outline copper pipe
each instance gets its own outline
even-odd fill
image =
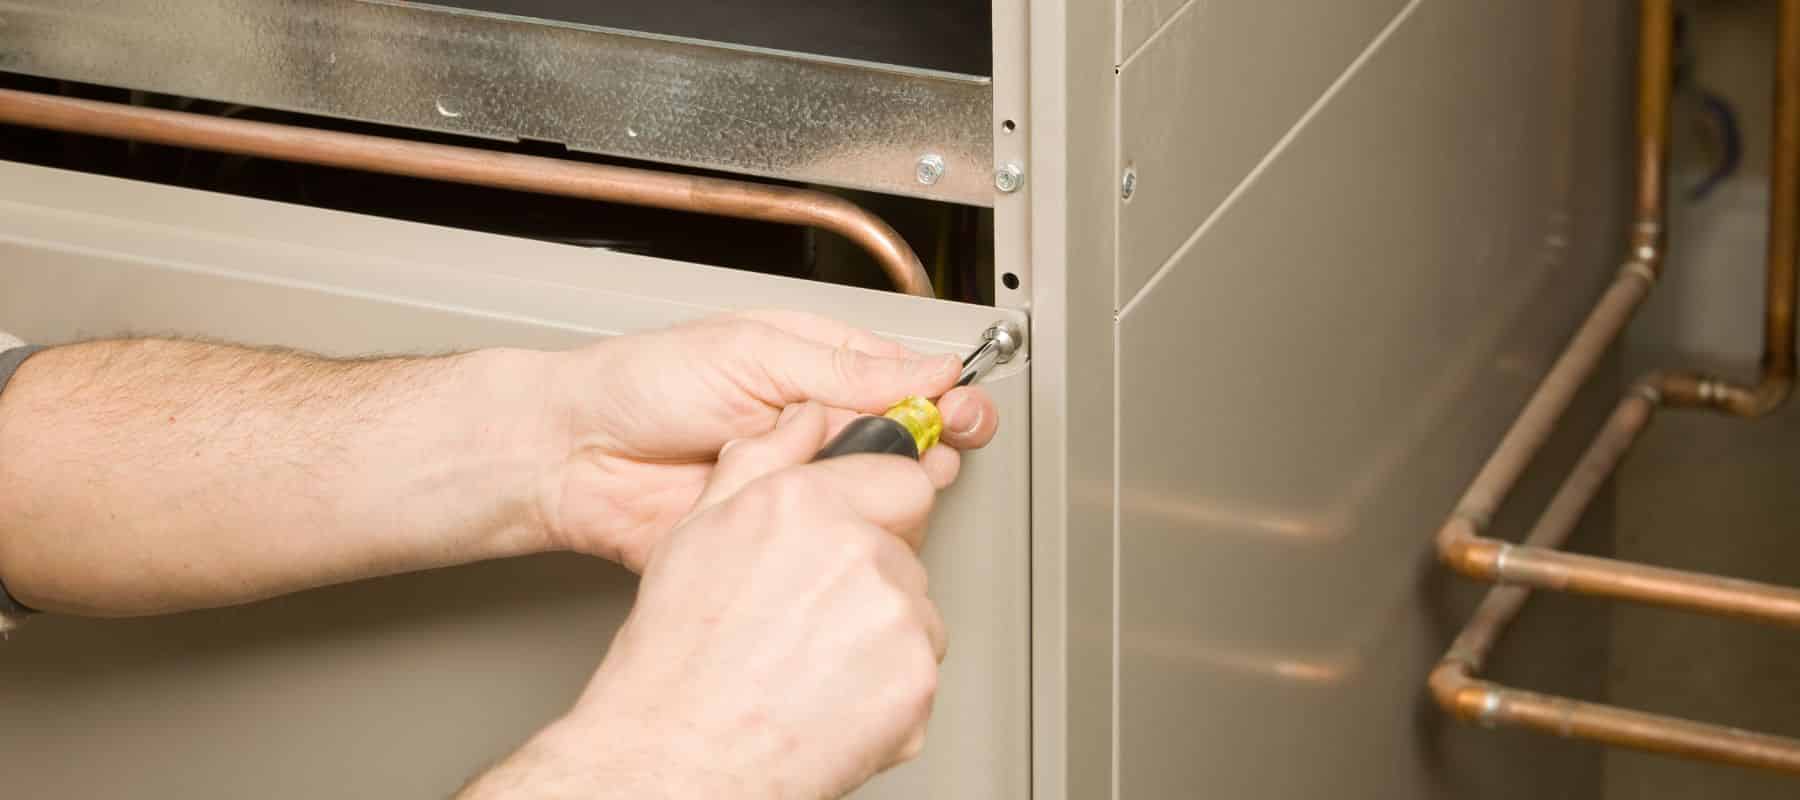
[[[1522,542],[1524,546],[1543,548],[1559,548],[1577,525],[1594,499],[1607,484],[1613,473],[1652,419],[1659,397],[1654,383],[1641,383],[1628,392],[1603,426],[1600,434],[1582,456]]]
[[[1471,666],[1447,659],[1434,669],[1428,683],[1439,704],[1466,721],[1488,724],[1505,723],[1569,738],[1577,738],[1672,755],[1800,774],[1800,740],[1755,732],[1504,687],[1473,678]]]
[[[1440,547],[1449,547],[1457,560],[1452,565],[1471,577],[1514,585],[1625,599],[1664,606],[1791,625],[1800,625],[1800,589],[1563,552],[1557,550],[1647,424],[1669,381],[1654,375],[1628,393],[1524,541],[1517,545],[1478,535],[1479,526],[1467,515],[1454,518],[1444,529]]]
[[[914,251],[890,225],[848,200],[822,192],[732,180],[571,161],[157,109],[0,89],[0,122],[25,126],[351,169],[570,197],[821,228],[849,238],[871,254],[902,292],[931,297],[931,281]]]
[[[1457,570],[1477,579],[1612,597],[1788,624],[1800,624],[1800,591],[1784,587],[1564,553],[1528,542],[1517,546],[1482,535],[1483,529],[1541,447],[1583,383],[1642,300],[1659,267],[1661,248],[1644,240],[1646,232],[1661,229],[1661,198],[1647,196],[1645,185],[1661,186],[1661,143],[1667,124],[1668,77],[1647,67],[1668,64],[1670,0],[1645,0],[1639,78],[1640,123],[1638,220],[1632,230],[1633,257],[1576,334],[1437,535],[1440,558]],[[1778,146],[1771,190],[1768,300],[1763,380],[1754,388],[1739,387],[1685,373],[1657,374],[1640,385],[1663,405],[1713,407],[1752,417],[1774,408],[1786,397],[1793,378],[1793,311],[1796,191],[1800,189],[1800,155]],[[1783,0],[1780,42],[1782,75],[1776,95],[1776,142],[1800,144],[1800,0]],[[1610,441],[1604,432],[1597,447]]]
[[[1654,271],[1641,261],[1628,262],[1554,364],[1521,413],[1464,494],[1452,516],[1439,531],[1437,543],[1441,558],[1463,572],[1482,573],[1490,569],[1493,553],[1478,536],[1547,439],[1580,388],[1648,292]]]
[[[1660,273],[1664,231],[1665,178],[1669,144],[1669,111],[1673,70],[1674,10],[1670,0],[1642,0],[1640,4],[1639,55],[1637,66],[1636,186],[1633,221],[1628,243],[1630,257],[1646,264],[1651,270],[1653,279]]]
[[[1757,384],[1746,386],[1695,375],[1683,376],[1693,384],[1690,390],[1671,395],[1669,404],[1707,407],[1746,417],[1762,416],[1780,407],[1791,394],[1796,375],[1795,334],[1796,280],[1796,260],[1800,253],[1800,2],[1782,0],[1778,25],[1769,204],[1769,224],[1765,268],[1766,280],[1763,351]]]
[[[1800,0],[1782,0],[1766,289],[1764,357],[1758,385],[1742,387],[1686,373],[1653,373],[1627,394],[1523,542],[1515,545],[1482,536],[1482,531],[1660,271],[1672,4],[1669,0],[1644,0],[1640,19],[1638,188],[1635,219],[1630,236],[1631,259],[1546,377],[1436,537],[1441,559],[1461,572],[1484,580],[1498,581],[1432,673],[1428,684],[1439,705],[1464,720],[1525,727],[1559,735],[1695,758],[1800,773],[1800,741],[1508,688],[1475,678],[1495,643],[1536,587],[1600,595],[1710,613],[1800,625],[1800,590],[1563,552],[1558,550],[1660,405],[1703,406],[1751,417],[1769,412],[1785,401],[1794,380],[1796,213],[1800,200]],[[1627,286],[1636,271],[1643,286]]]
[[[1672,78],[1673,0],[1641,0],[1637,82],[1637,182],[1634,217],[1628,235],[1628,255],[1619,272],[1538,387],[1459,502],[1451,519],[1440,530],[1437,541],[1441,558],[1454,565],[1470,559],[1465,547],[1485,526],[1545,442],[1583,384],[1640,305],[1661,272],[1663,259],[1664,177],[1668,142],[1670,85]]]
[[[1493,579],[1513,584],[1622,599],[1725,616],[1800,626],[1800,589],[1539,548],[1501,546]]]
[[[1490,591],[1429,677],[1429,687],[1439,705],[1464,720],[1488,725],[1503,724],[1530,728],[1556,735],[1744,766],[1800,772],[1800,741],[1515,689],[1476,679],[1494,645],[1529,597],[1531,588],[1521,585],[1500,585]],[[1624,398],[1521,545],[1513,550],[1552,553],[1563,543],[1623,457],[1649,423],[1660,396],[1654,378],[1635,387]],[[1502,565],[1511,565],[1513,557],[1501,558]]]

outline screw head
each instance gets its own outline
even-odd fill
[[[1003,193],[1014,193],[1023,185],[1024,177],[1022,168],[1017,163],[1008,163],[998,168],[994,175],[994,183],[997,190]]]
[[[928,154],[920,157],[916,163],[915,176],[918,182],[925,185],[933,185],[941,178],[945,171],[945,164],[941,156],[934,154]]]
[[[1137,175],[1134,168],[1127,167],[1124,172],[1121,181],[1121,195],[1122,199],[1128,200],[1134,195],[1137,182]]]

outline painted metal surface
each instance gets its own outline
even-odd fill
[[[104,0],[8,0],[0,3],[0,70],[501,140],[530,139],[564,144],[572,150],[985,206],[992,204],[991,85],[986,78],[409,4],[355,0],[228,0],[199,4],[121,3]],[[927,152],[944,158],[944,178],[927,187],[914,178],[914,163]]]
[[[1179,13],[1191,12],[1197,0],[1118,0],[1119,12],[1118,49],[1118,63],[1124,63],[1143,47],[1145,43]]]
[[[1115,414],[1110,384],[1114,355],[1114,307],[1112,301],[1116,183],[1109,157],[1114,149],[1113,5],[1105,0],[1029,0],[1029,170],[1029,248],[1032,273],[1032,501],[1033,797],[1039,800],[1109,798],[1114,782],[1114,650],[1112,646],[1115,548],[1113,498]]]
[[[1119,303],[1128,303],[1204,222],[1218,212],[1234,188],[1242,183],[1383,26],[1405,5],[1404,0],[1340,0],[1324,3],[1307,0],[1224,0],[1195,3],[1173,18],[1155,40],[1123,65],[1119,77],[1120,126],[1117,170],[1135,169],[1137,188],[1119,211]],[[1343,157],[1404,161],[1405,153],[1377,149],[1368,153],[1345,153]]]
[[[430,4],[605,27],[975,75],[990,75],[990,0],[813,0],[779,3],[702,0],[432,0]]]
[[[1208,41],[1170,27],[1121,74],[1119,155],[1142,173],[1137,197],[1120,206],[1117,408],[1118,797],[1226,796],[1267,798],[1592,796],[1599,786],[1599,754],[1555,743],[1476,742],[1432,720],[1419,683],[1461,619],[1462,598],[1437,572],[1429,536],[1610,275],[1622,204],[1607,148],[1624,122],[1617,10],[1548,1],[1484,4],[1413,1],[1398,10],[1380,3],[1314,5],[1305,18],[1338,39],[1277,48],[1307,91],[1253,69],[1230,77],[1248,86],[1240,102],[1170,100],[1176,75],[1133,76],[1133,70],[1169,68],[1207,86],[1203,53],[1158,53]],[[1218,178],[1231,199],[1201,228],[1201,186],[1164,188],[1145,161],[1184,166],[1214,132],[1267,160],[1244,180]],[[1537,651],[1560,654],[1536,679],[1596,691],[1603,674],[1595,658],[1565,645],[1604,626],[1604,614],[1564,608],[1558,632],[1538,635]],[[1285,123],[1251,131],[1233,117],[1264,101],[1310,111],[1290,133]],[[1151,282],[1132,234],[1155,230],[1181,246]],[[1583,426],[1529,493],[1539,499],[1586,439]],[[1254,13],[1279,21],[1266,4],[1209,4],[1186,12]],[[1595,420],[1610,402],[1608,385],[1581,416]]]
[[[1034,185],[1032,144],[1036,121],[1031,118],[1031,65],[1029,10],[1030,0],[994,0],[991,4],[993,39],[992,47],[993,105],[990,124],[994,164],[1019,164],[1027,179],[1017,191],[996,193],[993,204],[994,269],[992,291],[997,305],[1009,308],[1028,308],[1033,298],[1034,273],[1030,223]]]
[[[470,566],[324,589],[243,607],[140,620],[36,619],[0,647],[0,773],[43,797],[443,796],[567,706],[600,659],[635,590],[630,576],[604,563],[570,556],[548,556]],[[617,254],[0,163],[0,318],[10,330],[40,343],[123,333],[195,334],[349,354],[505,345],[556,348],[748,305],[813,310],[852,320],[929,351],[963,350],[999,317],[1023,323],[1013,312]],[[1029,732],[1028,629],[1028,359],[1014,359],[983,381],[1000,403],[1004,422],[993,446],[966,459],[961,480],[939,503],[925,558],[953,639],[924,756],[872,783],[859,797],[1027,797]]]

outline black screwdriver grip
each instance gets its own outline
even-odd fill
[[[852,421],[825,445],[812,460],[816,461],[857,453],[894,454],[916,459],[920,456],[913,434],[901,423],[887,417],[877,416],[863,416]]]

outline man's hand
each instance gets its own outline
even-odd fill
[[[18,600],[41,610],[97,615],[133,615],[232,604],[331,583],[553,549],[611,556],[640,571],[663,534],[690,511],[727,443],[769,431],[784,406],[822,400],[834,426],[858,412],[877,412],[906,394],[937,395],[954,380],[954,357],[924,359],[864,331],[804,314],[764,313],[720,317],[664,331],[624,336],[563,353],[494,349],[438,358],[326,359],[295,352],[173,340],[98,341],[50,348],[26,360],[0,398],[0,578]],[[942,397],[946,445],[928,452],[922,466],[939,486],[958,471],[956,448],[985,445],[998,425],[994,405],[980,389],[959,389]]]
[[[926,574],[916,555],[936,490],[920,464],[893,456],[851,456],[813,464],[804,463],[826,440],[830,415],[816,403],[790,407],[773,433],[736,444],[720,457],[690,519],[661,540],[649,556],[637,604],[574,710],[468,789],[467,797],[647,797],[816,798],[841,796],[882,770],[919,753],[946,644],[941,618],[926,594]]]
[[[906,395],[938,397],[945,424],[943,446],[927,451],[922,464],[936,486],[946,486],[960,466],[956,448],[981,447],[993,437],[999,421],[991,400],[979,389],[951,389],[959,368],[954,356],[922,357],[893,342],[825,318],[791,312],[754,312],[716,317],[662,331],[621,337],[559,356],[551,383],[553,418],[560,425],[551,436],[568,461],[546,490],[543,514],[555,542],[562,547],[609,557],[641,572],[659,538],[689,511],[712,471],[714,456],[732,441],[768,432],[785,406],[810,400],[825,404],[833,432],[859,413],[878,413]]]

